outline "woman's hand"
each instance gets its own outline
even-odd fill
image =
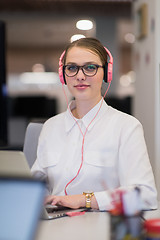
[[[76,209],[81,207],[85,207],[85,196],[82,194],[78,194],[80,195],[74,195],[60,196],[50,195],[52,196],[47,196],[45,200],[45,204],[58,205],[71,208]]]
[[[58,205],[71,208],[74,209],[81,208],[85,207],[85,195],[81,194],[77,194],[79,195],[74,195],[60,196],[50,195],[52,196],[47,196],[45,199],[45,204]],[[91,200],[91,207],[95,209],[98,209],[98,205],[95,197],[94,195]]]

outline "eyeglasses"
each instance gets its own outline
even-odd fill
[[[95,76],[98,70],[98,68],[102,68],[104,67],[96,64],[88,64],[81,66],[80,66],[69,64],[70,65],[65,65],[64,64],[63,69],[65,73],[68,77],[73,77],[78,74],[79,70],[82,69],[83,74],[90,77]]]

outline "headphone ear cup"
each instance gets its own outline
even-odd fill
[[[112,79],[113,67],[113,58],[109,50],[105,47],[104,47],[110,59],[108,60],[110,61],[106,63],[104,69],[104,81],[108,83],[111,83]]]
[[[113,64],[109,62],[108,65],[108,73],[107,82],[109,82],[109,84],[112,80]]]
[[[104,68],[104,82],[106,82],[107,84],[108,80],[108,63],[106,61]]]
[[[65,52],[65,50],[60,57],[59,62],[59,77],[62,84],[66,84],[64,72],[62,60],[64,56]]]
[[[63,81],[65,85],[67,85],[65,77],[64,65],[63,67]]]
[[[63,64],[59,65],[59,74],[60,82],[63,84],[65,84],[63,74],[63,65],[61,65]]]

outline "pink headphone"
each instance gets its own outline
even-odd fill
[[[109,62],[106,62],[105,66],[104,67],[104,81],[108,83],[110,83],[112,80],[113,64],[113,58],[109,50],[105,47],[104,47],[109,57]],[[61,55],[59,61],[59,77],[62,84],[66,84],[65,75],[64,73],[62,60],[64,56],[65,52],[65,50]]]

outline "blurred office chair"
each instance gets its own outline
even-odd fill
[[[26,130],[24,142],[23,151],[25,155],[28,162],[30,168],[31,168],[33,164],[36,159],[37,155],[37,148],[39,136],[42,129],[43,123],[29,123]]]

